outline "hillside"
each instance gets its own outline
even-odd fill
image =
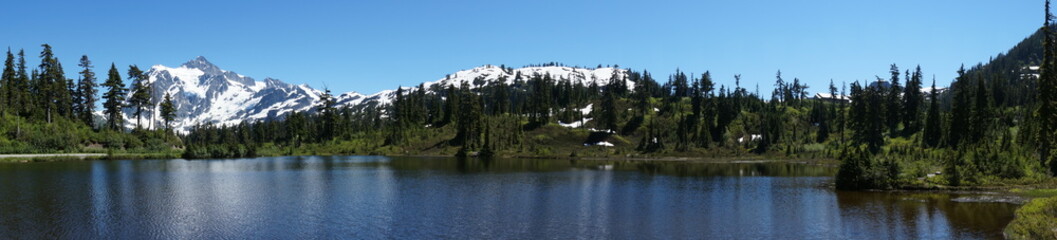
[[[995,98],[995,103],[1004,106],[1021,106],[1033,102],[1036,95],[1037,82],[1039,71],[1038,66],[1042,63],[1043,53],[1043,28],[1038,30],[1005,52],[998,54],[987,61],[971,66],[966,66],[966,72],[963,78],[950,86],[952,90],[959,88],[959,82],[965,83],[961,86],[975,86],[977,81],[983,80],[990,87]],[[941,97],[946,105],[950,104],[951,91]],[[1050,27],[1057,30],[1057,25]]]

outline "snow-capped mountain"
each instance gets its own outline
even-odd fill
[[[465,81],[472,89],[480,84],[485,85],[494,83],[503,78],[506,84],[513,84],[520,77],[523,82],[535,75],[543,76],[547,75],[556,80],[567,80],[587,86],[594,84],[601,86],[607,85],[614,76],[624,79],[626,85],[629,89],[633,89],[635,84],[626,78],[627,70],[614,68],[598,68],[594,69],[560,66],[526,67],[514,69],[509,69],[492,65],[486,65],[476,68],[455,72],[435,81],[422,83],[422,86],[428,90],[437,89],[451,85],[459,88]],[[347,93],[337,97],[339,105],[355,105],[365,103],[373,103],[386,104],[395,98],[396,89],[382,91],[366,96],[355,93]],[[419,86],[402,87],[406,90],[416,90]],[[345,98],[346,94],[351,96]]]
[[[160,117],[153,114],[160,112],[160,104],[165,94],[170,94],[177,109],[176,118],[172,124],[174,128],[182,130],[199,123],[236,124],[244,120],[265,119],[280,116],[291,111],[304,111],[310,109],[317,102],[320,92],[305,85],[294,85],[285,83],[276,79],[266,78],[262,81],[229,71],[223,70],[211,63],[203,57],[198,57],[175,68],[161,65],[152,66],[146,73],[149,77],[148,81],[151,87],[154,106],[141,116],[141,126],[148,128],[160,127],[163,123]],[[126,126],[134,127],[137,122],[132,109],[125,109]]]
[[[519,74],[525,80],[535,75],[549,75],[554,79],[565,79],[587,86],[593,83],[600,86],[608,84],[616,71],[618,77],[626,79],[628,88],[634,87],[634,84],[625,78],[626,70],[611,68],[600,68],[592,69],[558,66],[534,67],[526,67],[515,69],[506,69],[491,65],[487,65],[480,67],[461,71],[451,74],[443,79],[432,82],[428,82],[424,84],[426,88],[436,85],[445,86],[453,84],[457,86],[466,81],[471,87],[475,85],[475,81],[483,80],[484,83],[493,82],[499,79],[505,79],[507,84],[513,83]]]
[[[140,121],[141,126],[147,128],[159,128],[164,123],[156,113],[160,112],[160,104],[165,94],[170,94],[177,109],[177,115],[171,126],[180,131],[187,131],[191,126],[208,123],[223,125],[230,125],[242,122],[280,118],[294,111],[312,111],[319,103],[319,96],[322,92],[305,85],[288,84],[276,79],[266,78],[261,81],[230,71],[224,70],[211,63],[203,57],[198,57],[177,67],[155,65],[146,72],[149,77],[153,99],[153,107],[144,111]],[[510,84],[520,75],[525,80],[534,75],[549,75],[555,79],[566,79],[576,83],[605,85],[615,76],[625,79],[625,70],[610,68],[591,69],[555,66],[508,69],[490,65],[456,72],[436,81],[423,83],[426,88],[454,85],[458,88],[464,81],[473,87],[479,84],[489,84],[503,78]],[[334,95],[339,106],[355,106],[363,104],[386,105],[395,97],[395,90],[387,90],[369,95],[352,92]],[[135,127],[137,122],[132,109],[125,109],[126,126]],[[627,85],[631,87],[633,83],[629,81]],[[407,91],[415,87],[405,87]]]

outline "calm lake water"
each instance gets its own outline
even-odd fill
[[[556,160],[460,160],[444,158],[402,158],[347,156],[343,157],[283,157],[230,160],[149,160],[0,164],[0,239],[110,238],[131,239],[213,239],[218,238],[263,239],[346,238],[447,239],[670,239],[674,238],[763,239],[895,239],[943,238],[963,239],[1000,238],[1002,229],[1011,219],[1017,204],[956,202],[957,195],[926,193],[841,192],[831,188],[835,167],[788,163],[737,163],[617,162]]]

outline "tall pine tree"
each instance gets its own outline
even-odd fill
[[[323,93],[320,94],[320,104],[317,108],[322,121],[320,132],[320,141],[330,140],[335,137],[338,113],[336,107],[337,103],[329,88],[325,88]]]
[[[165,129],[171,130],[171,122],[175,119],[176,113],[176,108],[169,93],[166,93],[160,106],[160,113],[165,125]]]
[[[14,56],[9,49],[8,49],[4,63],[2,74],[0,74],[0,107],[0,111],[7,112],[12,112],[13,107],[9,99],[10,99],[11,85],[15,78],[16,74],[14,66]]]
[[[918,65],[913,74],[907,81],[903,95],[903,108],[902,121],[904,128],[904,134],[910,135],[920,130],[921,114],[921,110],[924,98],[921,91],[922,83],[922,76],[921,67]]]
[[[955,94],[951,108],[951,114],[947,138],[947,147],[956,148],[964,141],[970,129],[969,122],[971,114],[970,95],[966,73],[963,65],[958,71],[958,76],[955,82],[952,83],[950,89]]]
[[[890,81],[890,85],[886,94],[885,95],[885,107],[886,127],[890,133],[895,134],[899,124],[903,120],[902,99],[903,88],[901,87],[900,72],[896,64],[890,64],[890,72],[891,76]]]
[[[87,55],[83,55],[78,66],[84,69],[80,73],[80,79],[77,84],[75,108],[75,113],[79,119],[90,127],[94,126],[94,114],[96,101],[97,87],[95,74],[91,69],[93,66]]]
[[[42,108],[44,116],[42,116],[47,122],[51,123],[54,115],[59,111],[60,96],[62,96],[61,89],[65,89],[65,84],[62,80],[64,78],[58,65],[50,45],[46,44],[41,44],[43,49],[40,54],[41,63],[38,67],[38,74],[35,74],[36,78],[32,83],[32,89],[36,92],[37,105]]]
[[[147,108],[151,106],[151,88],[148,82],[148,76],[135,65],[129,65],[128,78],[133,84],[130,90],[132,94],[129,99],[129,105],[133,110],[133,114],[136,118],[136,128],[141,128],[141,118]]]
[[[977,85],[975,89],[974,100],[975,101],[970,119],[970,135],[968,139],[971,143],[977,143],[984,139],[990,130],[992,125],[991,105],[992,101],[990,93],[987,88],[983,79],[977,75],[979,77],[976,79]]]
[[[1057,146],[1054,145],[1054,137],[1057,136],[1057,120],[1057,59],[1054,42],[1057,38],[1052,30],[1051,23],[1053,16],[1050,11],[1050,0],[1045,1],[1045,19],[1042,29],[1044,37],[1042,45],[1043,47],[1043,61],[1038,82],[1038,104],[1034,116],[1039,131],[1037,135],[1037,144],[1040,155],[1040,161],[1044,165],[1049,161],[1052,174],[1057,175],[1057,161],[1053,160],[1052,149]]]
[[[460,145],[465,149],[478,149],[481,145],[482,124],[483,116],[482,112],[483,108],[480,96],[470,91],[469,86],[466,82],[463,82],[458,91],[462,102],[459,106],[460,115],[456,124],[457,135],[453,141],[455,145]]]
[[[127,90],[120,76],[119,72],[113,63],[108,73],[108,77],[102,86],[107,88],[102,97],[105,101],[103,105],[105,114],[107,118],[106,128],[113,130],[123,130],[123,123],[122,110],[124,106],[125,96]]]
[[[853,131],[853,142],[857,144],[866,144],[871,153],[877,153],[884,143],[885,118],[878,117],[884,114],[885,97],[884,89],[879,86],[868,86],[864,88],[856,81],[851,87],[851,108],[849,113],[850,119],[849,125]]]
[[[935,79],[933,79],[932,87],[929,96],[929,105],[926,116],[926,120],[924,130],[923,142],[926,147],[938,147],[942,138],[942,130],[937,95],[938,95],[935,83]]]
[[[56,108],[58,115],[68,119],[72,117],[73,113],[74,96],[73,91],[74,91],[72,79],[66,79],[62,65],[58,58],[55,58],[54,76],[56,77],[56,81],[52,87],[53,87],[57,94],[55,101]]]
[[[11,79],[8,89],[8,103],[13,108],[14,112],[23,117],[29,117],[33,111],[31,94],[30,89],[30,76],[27,72],[24,50],[20,50],[18,54],[18,65],[15,77]]]
[[[596,118],[600,128],[607,130],[618,130],[618,123],[620,116],[619,106],[617,106],[619,98],[619,92],[617,84],[618,81],[611,81],[607,85],[605,89],[603,89],[603,95],[601,104],[599,108],[599,114]]]

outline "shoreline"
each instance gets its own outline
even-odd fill
[[[175,154],[171,152],[155,152],[151,153],[58,153],[36,154],[0,154],[0,163],[13,163],[17,164],[26,163],[55,162],[80,161],[107,160],[134,160],[157,159],[176,159],[180,158],[179,154]]]
[[[83,159],[89,157],[100,157],[108,155],[104,153],[49,153],[47,154],[0,154],[0,159],[11,158],[35,158],[58,157],[74,157]]]

